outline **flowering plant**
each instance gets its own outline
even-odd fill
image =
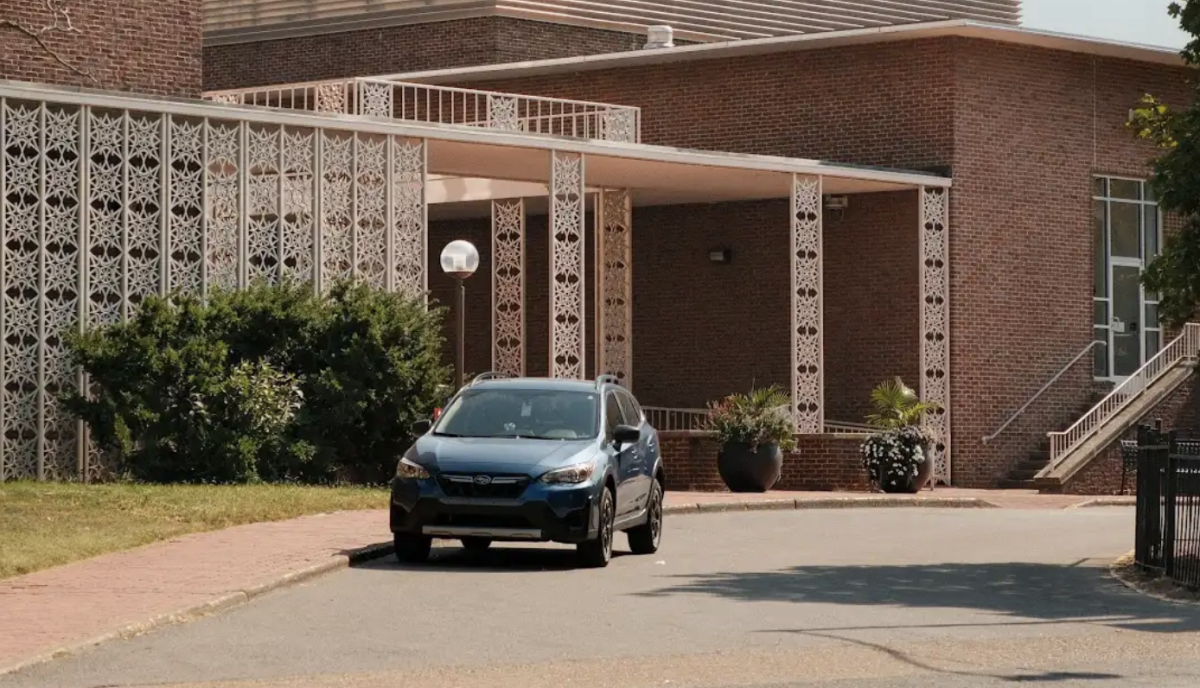
[[[935,434],[920,424],[925,414],[937,411],[940,407],[936,404],[921,401],[913,390],[905,385],[899,377],[881,384],[872,392],[871,400],[876,412],[868,416],[868,424],[879,430],[867,438],[861,448],[863,463],[872,481],[881,486],[899,486],[901,482],[916,478],[926,461],[933,460],[925,450],[937,441]]]
[[[710,404],[707,425],[708,429],[716,434],[721,445],[745,444],[755,451],[759,445],[775,444],[787,452],[795,446],[793,421],[789,412],[791,405],[791,399],[776,387],[753,390],[748,394],[735,394]]]

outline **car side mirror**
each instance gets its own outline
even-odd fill
[[[414,422],[411,427],[414,434],[419,436],[428,433],[432,426],[432,421],[427,419],[423,419]]]
[[[623,424],[616,427],[613,434],[613,439],[616,444],[623,445],[636,443],[640,438],[641,434],[639,428]]]

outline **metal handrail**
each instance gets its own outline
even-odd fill
[[[1153,357],[1126,379],[1067,430],[1049,433],[1051,457],[1049,468],[1053,469],[1060,465],[1063,458],[1097,432],[1107,420],[1120,411],[1145,391],[1160,377],[1180,363],[1189,360],[1195,362],[1200,351],[1200,324],[1187,322],[1180,335],[1165,346]]]
[[[1029,408],[1028,407],[1042,395],[1069,370],[1075,366],[1082,358],[1098,345],[1106,343],[1102,340],[1093,340],[1068,363],[1062,368],[1013,414],[993,433],[982,438],[982,443],[986,445],[998,436]]]

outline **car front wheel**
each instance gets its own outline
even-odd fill
[[[653,554],[657,552],[661,543],[663,519],[663,489],[657,478],[652,485],[650,497],[647,509],[647,522],[640,526],[630,529],[627,533],[631,551],[635,554],[642,555]]]
[[[612,491],[606,488],[602,494],[599,512],[598,534],[596,538],[580,543],[577,547],[579,557],[584,566],[592,568],[606,567],[611,559],[615,516],[615,505]]]
[[[406,533],[396,533],[394,536],[395,556],[400,563],[420,563],[426,561],[429,557],[432,545],[432,538],[425,536]]]

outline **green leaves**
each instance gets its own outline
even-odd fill
[[[879,384],[871,393],[871,402],[875,412],[867,416],[867,423],[873,427],[885,430],[894,430],[920,425],[925,414],[939,409],[940,405],[921,401],[916,392],[903,383],[902,379],[897,377]]]
[[[1159,313],[1161,322],[1168,327],[1178,328],[1193,318],[1200,304],[1200,165],[1200,97],[1200,92],[1194,92],[1190,105],[1180,110],[1174,110],[1153,95],[1145,95],[1133,109],[1127,127],[1139,138],[1154,144],[1161,151],[1152,162],[1153,175],[1151,182],[1162,211],[1183,218],[1183,225],[1177,232],[1168,233],[1161,255],[1150,262],[1143,276],[1143,283],[1148,291],[1158,292],[1161,298]],[[1200,66],[1200,0],[1188,0],[1183,3],[1171,3],[1168,11],[1193,38],[1180,54],[1189,65]]]
[[[98,444],[115,453],[131,476],[150,482],[356,481],[377,483],[387,481],[399,453],[411,443],[410,423],[429,414],[439,398],[437,388],[449,375],[441,360],[440,311],[427,311],[422,301],[372,289],[362,284],[336,284],[325,297],[316,297],[308,285],[255,286],[239,292],[213,292],[205,303],[194,297],[148,298],[128,322],[68,338],[73,357],[92,379],[92,398],[76,395],[65,400],[66,407],[88,423]]]
[[[716,434],[722,444],[743,443],[755,448],[763,444],[776,444],[786,451],[795,447],[794,426],[790,411],[792,399],[776,387],[753,389],[749,394],[733,394],[718,402],[709,405],[708,429]]]

